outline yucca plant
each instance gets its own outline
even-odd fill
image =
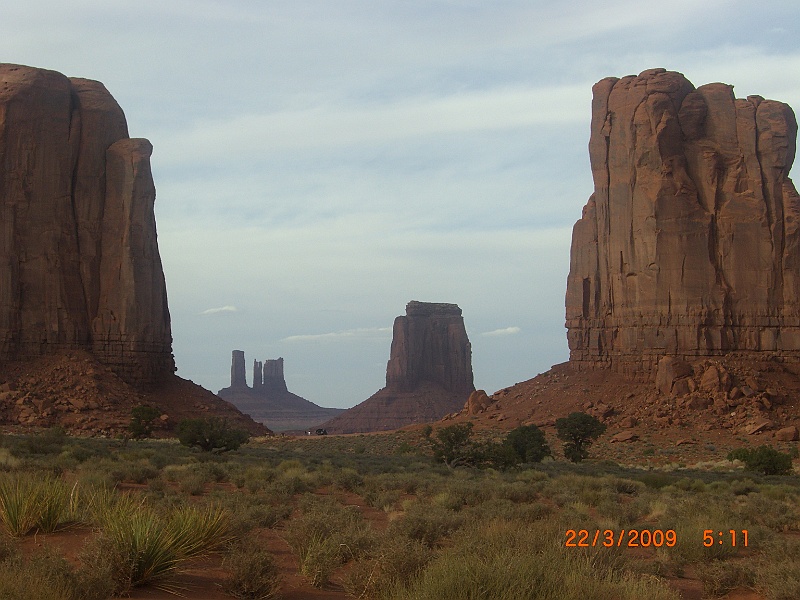
[[[96,490],[90,499],[91,512],[102,533],[100,542],[113,563],[112,568],[121,591],[151,582],[170,591],[175,590],[162,580],[175,574],[183,561],[211,552],[229,540],[229,513],[218,506],[195,507],[187,506],[176,509],[172,514],[161,516],[142,500],[108,490]]]
[[[76,494],[75,487],[71,493],[65,482],[50,475],[43,475],[28,473],[19,473],[5,476],[0,480],[0,522],[11,536],[22,537],[34,529],[47,533],[52,532],[72,518],[73,501]]]
[[[230,517],[227,511],[216,505],[208,505],[204,507],[185,506],[178,509],[171,517],[169,521],[169,528],[173,537],[176,551],[182,558],[193,558],[213,551],[231,540],[230,529]]]
[[[32,484],[29,477],[18,475],[4,476],[0,481],[0,522],[9,534],[16,537],[20,537],[25,535],[34,528],[38,519],[39,506],[38,489]]]

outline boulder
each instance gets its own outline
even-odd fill
[[[618,433],[611,437],[610,441],[611,443],[624,442],[632,442],[638,440],[639,438],[638,434],[633,431],[628,430],[626,431],[622,431]]]
[[[772,428],[775,425],[772,421],[764,419],[751,424],[745,428],[745,433],[748,435],[754,435],[765,431]]]
[[[493,400],[490,396],[488,396],[484,390],[476,390],[470,394],[465,407],[468,415],[476,415],[483,412],[492,404]]]
[[[675,357],[671,356],[664,356],[658,362],[656,374],[656,388],[664,394],[669,396],[673,391],[673,385],[677,380],[692,375],[693,370],[690,364]],[[688,382],[686,382],[686,392],[682,393],[688,393]]]
[[[774,436],[777,440],[786,442],[797,441],[800,439],[800,433],[796,426],[790,426],[781,429],[775,432]]]

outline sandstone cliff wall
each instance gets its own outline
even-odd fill
[[[0,67],[0,361],[21,360],[70,349],[87,349],[129,383],[148,385],[175,371],[165,283],[158,250],[154,212],[155,192],[149,163],[152,147],[146,139],[128,139],[127,123],[120,107],[101,83],[82,79],[70,79],[56,72],[3,63]]]
[[[566,319],[571,362],[577,366],[611,366],[630,371],[652,371],[659,357],[668,354],[686,358],[723,354],[735,351],[775,353],[791,360],[800,359],[800,199],[788,175],[794,159],[797,127],[794,114],[788,105],[754,96],[736,100],[731,86],[716,82],[696,88],[681,74],[657,68],[632,77],[603,79],[593,87],[590,153],[595,189],[574,228],[566,300]]]

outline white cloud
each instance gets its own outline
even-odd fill
[[[515,335],[521,333],[521,328],[516,326],[508,327],[482,333],[481,335],[489,337],[494,337]]]
[[[387,326],[382,328],[359,328],[319,334],[308,334],[294,335],[283,338],[283,342],[305,342],[310,341],[314,342],[319,341],[349,339],[380,338],[382,339],[390,337],[388,335],[393,330]]]
[[[213,314],[233,312],[237,312],[237,307],[230,305],[227,305],[219,307],[206,309],[199,314],[204,315],[209,315]]]

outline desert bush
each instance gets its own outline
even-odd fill
[[[774,531],[800,530],[800,505],[795,497],[784,500],[773,499],[762,493],[752,493],[737,502],[736,511],[740,522],[745,526],[761,525]]]
[[[451,468],[458,466],[475,464],[478,460],[479,450],[477,445],[471,438],[473,425],[471,421],[463,424],[456,424],[440,428],[436,432],[432,444],[434,457]]]
[[[335,499],[307,494],[299,500],[300,515],[287,523],[286,528],[285,539],[299,557],[300,571],[316,587],[324,585],[335,568],[352,559],[356,559],[365,554],[373,546],[375,537],[358,510],[342,506]]]
[[[624,569],[623,553],[608,548],[602,551],[572,552],[563,548],[563,531],[550,524],[532,524],[521,527],[515,522],[494,521],[461,531],[454,538],[451,545],[441,551],[408,585],[396,587],[383,596],[394,600],[460,600],[466,598],[568,600],[590,598],[613,598],[617,600],[639,600],[644,597],[654,600],[677,600],[678,595],[657,578],[633,574]]]
[[[161,415],[161,411],[154,407],[146,405],[139,405],[131,408],[131,420],[128,426],[128,431],[133,438],[139,439],[151,436],[155,420]]]
[[[179,423],[176,431],[178,439],[182,445],[208,452],[223,452],[236,450],[249,439],[249,435],[244,431],[231,428],[225,420],[217,418],[199,418],[197,419],[184,419]]]
[[[7,560],[0,563],[0,598],[7,600],[27,600],[35,598],[39,600],[73,600],[74,596],[70,578],[71,572],[63,557],[57,556],[51,552],[46,551],[32,557],[29,561],[25,561],[18,555],[12,559]]]
[[[438,546],[451,534],[462,526],[465,522],[465,515],[438,506],[428,505],[418,502],[413,502],[402,517],[390,523],[388,530],[392,535],[401,535],[424,544],[430,548],[434,548]]]
[[[731,451],[728,455],[728,460],[739,460],[746,464],[747,469],[769,475],[787,475],[791,473],[793,468],[792,463],[792,458],[789,454],[781,452],[769,446],[763,445],[756,448],[741,448]]]
[[[755,561],[754,568],[756,574],[754,587],[768,600],[793,600],[800,597],[800,541],[790,538],[775,538],[762,551],[761,556]]]
[[[249,540],[232,548],[223,561],[223,565],[229,569],[229,574],[223,582],[222,587],[228,594],[240,600],[271,600],[279,597],[279,592],[281,581],[278,568],[269,552],[257,546],[255,540]]]
[[[25,437],[21,443],[14,447],[14,453],[18,455],[26,453],[36,455],[58,454],[63,450],[68,441],[65,430],[59,426],[55,426],[45,430],[37,434],[31,434]]]
[[[301,574],[306,577],[311,585],[315,587],[321,587],[328,582],[332,574],[344,561],[342,549],[336,538],[323,536],[319,534],[313,534],[306,542],[298,554]]]
[[[658,529],[666,530],[673,529],[676,533],[677,544],[672,548],[662,547],[664,555],[669,557],[669,560],[679,566],[688,564],[707,563],[716,560],[724,560],[735,555],[739,549],[728,544],[713,544],[708,547],[703,545],[703,530],[724,531],[741,528],[741,520],[729,503],[718,498],[713,502],[702,495],[685,496],[681,499],[673,499],[662,518],[658,522]]]
[[[755,581],[755,573],[750,562],[724,561],[715,560],[710,562],[697,565],[696,574],[703,586],[704,597],[719,598],[740,587],[752,588]]]
[[[537,463],[542,461],[546,457],[551,455],[550,447],[547,443],[543,432],[535,425],[519,426],[518,428],[510,431],[499,447],[504,450],[503,457],[507,456],[510,464],[531,463]]]
[[[368,558],[355,563],[346,574],[343,581],[343,586],[348,593],[357,598],[379,598],[393,588],[406,585],[421,572],[434,556],[433,551],[423,543],[402,536],[384,535]]]
[[[588,450],[594,440],[602,434],[607,427],[596,418],[585,413],[575,412],[566,417],[557,419],[555,423],[558,438],[565,442],[563,448],[565,457],[573,462],[579,462],[588,457]]]

